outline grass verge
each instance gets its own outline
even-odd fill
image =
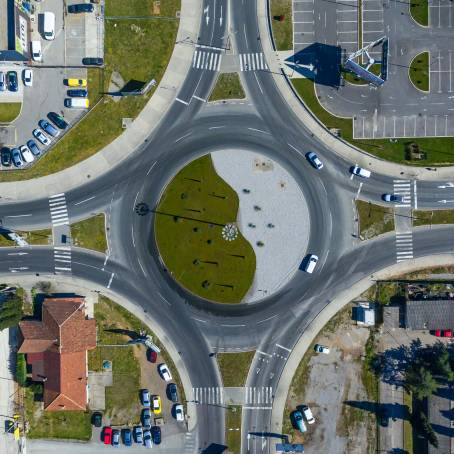
[[[236,454],[241,454],[241,430],[242,410],[242,406],[229,406],[226,410],[226,440],[229,453]]]
[[[7,103],[0,103],[0,123],[9,123],[13,121],[20,113],[22,104],[20,103],[11,103],[5,102]]]
[[[293,49],[293,36],[292,13],[292,0],[271,0],[270,5],[273,36],[277,50],[289,50]],[[279,20],[281,16],[284,16],[283,20]]]
[[[238,73],[224,73],[219,75],[215,86],[210,96],[209,101],[213,101],[229,99],[245,99],[245,93],[240,80]]]
[[[427,166],[428,165],[452,165],[454,162],[454,138],[450,137],[442,138],[418,138],[414,140],[402,139],[398,139],[394,142],[391,142],[387,139],[353,139],[353,126],[352,119],[336,117],[324,109],[319,102],[314,89],[314,81],[307,79],[296,79],[291,81],[295,89],[308,107],[312,112],[328,129],[333,128],[339,129],[344,140],[361,149],[378,157],[389,161],[413,165]],[[407,148],[411,143],[415,143],[427,154],[427,159],[420,161],[411,161],[407,159]]]
[[[412,399],[412,395],[404,390],[403,401],[404,406],[407,414],[407,418],[404,418],[403,422],[404,442],[404,450],[409,454],[413,454],[413,431],[412,426],[410,420],[410,416],[412,413],[413,406]]]
[[[428,0],[412,0],[410,3],[410,11],[411,15],[415,21],[419,24],[423,26],[428,26],[429,20],[429,11]]]
[[[166,188],[156,210],[155,229],[156,241],[164,262],[174,278],[187,289],[205,299],[225,303],[239,303],[250,288],[255,272],[255,254],[252,247],[240,232],[234,241],[225,241],[222,236],[222,229],[226,223],[236,223],[239,202],[237,193],[218,176],[214,168],[210,155],[206,155],[191,162],[176,175]]]
[[[95,216],[73,224],[71,224],[71,233],[72,243],[77,246],[105,253],[107,250],[107,244],[105,226],[105,214],[100,214]]]
[[[249,369],[255,353],[255,351],[248,351],[250,352],[232,353],[221,353],[217,354],[217,359],[223,381],[224,387],[241,387],[245,385],[246,380]]]
[[[359,222],[359,230],[361,239],[367,240],[381,234],[394,230],[394,214],[392,208],[387,208],[367,202],[356,200],[356,206]]]
[[[51,244],[52,233],[51,229],[41,229],[43,230],[27,231],[17,231],[15,232],[30,244],[33,245],[46,245]],[[10,247],[15,245],[16,243],[8,238],[2,234],[0,237],[0,247]]]
[[[429,225],[436,224],[454,224],[454,210],[435,210],[429,211],[417,210],[413,210],[412,214],[413,216],[413,226]]]
[[[409,77],[414,86],[419,89],[423,91],[428,92],[430,87],[429,86],[429,52],[424,52],[415,56],[410,65],[409,72]]]

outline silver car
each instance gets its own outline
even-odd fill
[[[145,447],[149,449],[152,448],[152,438],[150,430],[144,430],[143,435],[144,443]]]
[[[51,143],[51,139],[44,134],[39,128],[37,128],[33,130],[33,136],[42,143],[42,144],[47,146],[48,145]]]
[[[6,89],[6,80],[5,73],[2,71],[0,71],[0,91],[5,91]]]

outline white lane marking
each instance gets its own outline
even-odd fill
[[[414,196],[414,209],[417,209],[418,207],[417,190],[417,180],[414,180],[414,192],[413,190]]]
[[[71,271],[71,268],[65,267],[59,267],[55,266],[55,270],[60,271]]]
[[[25,217],[29,217],[33,215],[31,214],[23,214],[21,215],[13,215],[5,216],[5,218],[14,218]]]
[[[48,197],[51,199],[60,197],[65,196],[65,193],[61,193],[57,194],[56,194]]]
[[[200,102],[205,102],[206,104],[207,100],[195,95],[191,96],[197,100],[202,101]]]
[[[268,353],[258,350],[256,350],[257,353],[270,357],[272,357],[272,355]]]
[[[147,175],[148,176],[151,171],[154,167],[156,165],[157,161],[155,161],[151,166],[147,172],[146,176]]]
[[[185,105],[189,105],[189,102],[184,101],[178,98],[178,97],[174,99],[176,100],[176,101],[181,103]]]
[[[182,136],[176,140],[175,141],[174,143],[176,143],[182,140],[192,134],[192,132],[190,132]]]
[[[75,206],[89,201],[95,198],[95,196],[93,196],[91,197],[81,201],[74,204]]]
[[[158,292],[158,294],[162,300],[168,304],[170,307],[171,305],[171,304],[162,294]]]
[[[107,287],[109,289],[112,283],[115,273],[113,272],[112,271]]]
[[[15,256],[16,255],[20,255],[18,256],[24,255],[28,255],[28,253],[26,252],[19,252],[17,253],[8,253],[7,255]]]
[[[364,182],[360,182],[356,195],[355,199],[358,199],[363,183]]]
[[[248,127],[248,130],[255,131],[255,132],[259,132],[261,133],[270,135],[270,133],[269,132],[258,129]]]
[[[293,351],[292,350],[277,343],[275,345],[280,348],[285,350],[289,352]]]

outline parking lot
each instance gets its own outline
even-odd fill
[[[454,3],[449,0],[429,0],[429,23],[430,27],[435,28],[452,28],[454,23]]]
[[[453,93],[453,83],[454,63],[451,50],[437,50],[439,51],[429,53],[430,86],[430,93]]]
[[[295,53],[307,47],[315,42],[314,10],[314,0],[293,0],[293,37],[294,51]]]
[[[362,46],[364,47],[373,42],[385,36],[383,10],[383,0],[362,0]],[[381,58],[381,48],[369,51],[370,57],[380,60]]]
[[[346,54],[348,55],[358,50],[358,11],[357,0],[341,1],[336,5],[337,45],[344,49]]]

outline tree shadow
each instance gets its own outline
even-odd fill
[[[108,329],[104,329],[105,332],[115,333],[116,334],[125,335],[129,337],[133,340],[135,340],[143,336],[140,335],[140,334],[135,331],[126,329],[116,328],[110,328]]]
[[[384,419],[388,419],[397,420],[397,419],[410,421],[411,420],[408,406],[397,403],[392,404],[390,403],[378,403],[366,401],[350,401],[348,400],[343,403],[348,406],[373,413],[378,417]]]

